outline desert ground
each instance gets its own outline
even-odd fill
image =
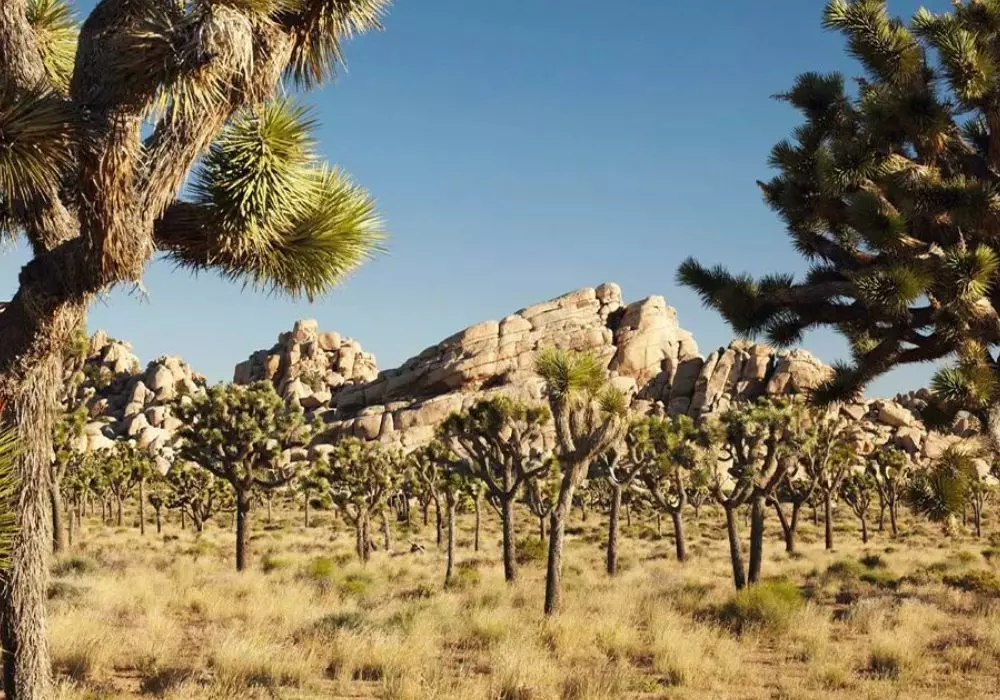
[[[623,526],[621,572],[612,580],[603,569],[606,520],[600,513],[574,513],[568,542],[565,611],[549,619],[542,615],[545,547],[539,542],[536,519],[520,513],[519,580],[508,586],[503,578],[497,520],[484,510],[481,551],[472,551],[472,515],[459,515],[457,581],[444,588],[444,552],[436,546],[433,512],[427,527],[415,511],[412,522],[394,524],[392,552],[380,547],[366,567],[355,560],[353,531],[330,511],[315,513],[307,529],[295,504],[276,505],[271,522],[258,510],[251,570],[238,575],[233,566],[233,536],[229,515],[218,518],[198,537],[169,514],[159,535],[151,524],[143,537],[135,527],[104,526],[92,515],[77,532],[72,553],[55,561],[49,590],[50,638],[61,699],[162,697],[174,699],[269,698],[316,700],[323,698],[498,698],[504,700],[647,698],[735,700],[989,698],[1000,685],[1000,532],[991,522],[980,540],[962,532],[946,537],[937,526],[905,516],[898,539],[877,530],[863,547],[854,520],[842,507],[837,514],[835,551],[824,551],[822,529],[804,513],[797,554],[786,554],[773,513],[769,517],[764,584],[735,597],[721,513],[706,508],[688,523],[690,558],[683,565],[674,560],[668,519],[660,535],[651,515],[636,513]]]

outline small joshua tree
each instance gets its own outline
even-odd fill
[[[441,495],[439,489],[439,473],[443,467],[440,458],[441,450],[448,451],[439,441],[435,441],[410,453],[407,460],[408,466],[405,485],[409,491],[415,494],[421,506],[424,526],[428,525],[428,513],[430,504],[433,503],[435,508],[435,522],[436,546],[441,547],[443,534],[443,524],[441,512]]]
[[[175,409],[186,426],[179,432],[183,442],[180,449],[181,457],[206,469],[215,476],[228,482],[233,489],[236,505],[236,569],[241,572],[247,567],[254,500],[260,493],[284,486],[294,477],[298,466],[287,456],[292,448],[306,446],[312,434],[312,426],[306,423],[300,410],[283,401],[270,382],[257,382],[246,386],[227,384],[210,387],[206,393]]]
[[[544,449],[543,430],[552,417],[547,407],[535,407],[504,397],[494,397],[478,401],[466,411],[450,415],[439,427],[438,436],[443,443],[464,461],[472,479],[480,480],[485,484],[489,497],[498,507],[502,525],[504,573],[507,582],[515,581],[517,573],[515,551],[514,503],[524,484],[541,475],[549,468],[548,457]]]
[[[435,440],[418,450],[420,456],[409,461],[418,474],[416,478],[424,482],[426,488],[433,491],[445,504],[445,524],[447,532],[446,543],[447,558],[445,580],[445,586],[450,585],[453,579],[456,551],[456,513],[458,504],[463,496],[470,494],[469,482],[477,480],[472,477],[468,466],[440,440]]]
[[[304,517],[303,524],[305,528],[310,528],[310,506],[312,497],[328,493],[328,485],[322,474],[323,464],[323,458],[318,455],[311,455],[307,466],[298,473],[295,482],[296,492],[301,494],[304,510]]]
[[[349,522],[354,525],[356,533],[356,552],[361,562],[368,562],[372,551],[371,518],[385,507],[386,501],[399,486],[403,477],[403,457],[396,451],[388,448],[377,442],[368,442],[355,438],[347,438],[337,444],[334,451],[326,455],[326,464],[319,467],[320,472],[328,487],[330,499]]]
[[[711,487],[714,499],[724,508],[735,585],[738,590],[758,582],[763,556],[764,522],[765,505],[786,475],[792,461],[786,458],[785,453],[794,434],[793,427],[796,411],[791,402],[763,399],[756,402],[736,406],[723,413],[718,422],[718,438],[722,440],[721,455],[728,469],[716,468]],[[751,526],[749,571],[745,571],[736,522],[736,509],[748,502],[751,506]]]
[[[52,522],[53,552],[58,555],[67,548],[68,540],[67,527],[64,517],[65,506],[63,496],[63,484],[69,470],[79,467],[78,443],[83,435],[87,419],[86,407],[79,406],[71,410],[64,411],[55,421],[53,431],[53,457],[50,468],[50,502]]]
[[[876,485],[874,476],[868,471],[854,468],[847,473],[841,483],[839,491],[841,500],[847,504],[859,519],[861,527],[862,542],[867,544],[869,537],[867,521],[867,515],[876,492]]]
[[[536,362],[536,372],[545,382],[545,394],[554,420],[556,436],[556,456],[561,475],[558,498],[550,516],[549,543],[544,611],[549,616],[559,611],[561,598],[561,581],[566,522],[572,507],[574,494],[596,459],[623,438],[627,427],[627,403],[623,394],[607,386],[607,371],[599,359],[591,353],[572,353],[556,348],[549,348],[540,352]]]
[[[890,526],[893,537],[898,536],[897,518],[899,504],[903,497],[910,475],[912,464],[907,454],[901,449],[888,445],[884,445],[873,453],[868,464],[868,470],[873,479],[879,497],[881,510],[880,517],[882,523],[882,513],[889,512]]]
[[[683,521],[683,509],[688,504],[690,475],[698,470],[698,443],[704,438],[691,419],[685,416],[667,418],[649,417],[633,428],[626,439],[633,459],[641,464],[640,479],[649,494],[649,500],[658,511],[670,514],[674,530],[676,559],[682,562],[687,558],[686,542]]]
[[[212,472],[190,463],[175,463],[165,477],[165,504],[168,509],[175,510],[180,513],[182,528],[185,518],[190,518],[196,533],[202,533],[205,524],[211,517],[220,512],[228,512],[234,510],[233,492],[228,482],[215,476]]]
[[[952,445],[942,455],[936,463],[926,468],[912,470],[903,494],[904,499],[916,513],[924,516],[933,522],[941,523],[946,534],[951,534],[956,516],[964,513],[972,494],[973,484],[980,481],[974,453],[965,449]]]
[[[115,500],[116,508],[116,525],[121,528],[123,519],[123,502],[137,486],[143,483],[155,470],[153,459],[148,453],[129,442],[120,441],[98,457],[109,490]],[[142,496],[140,496],[140,514],[142,513]]]

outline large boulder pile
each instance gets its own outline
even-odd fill
[[[161,469],[165,469],[172,460],[181,423],[172,413],[171,406],[204,391],[206,377],[194,372],[183,359],[171,356],[157,358],[143,369],[130,344],[110,338],[101,330],[90,338],[82,373],[83,377],[76,389],[73,403],[87,407],[89,419],[77,448],[83,451],[96,451],[111,447],[117,439],[134,440],[137,445],[155,455]]]
[[[320,443],[348,435],[414,447],[430,440],[438,423],[454,411],[463,410],[485,395],[500,392],[523,400],[541,401],[542,384],[532,371],[538,350],[548,346],[591,351],[607,363],[612,383],[630,396],[637,412],[683,414],[702,420],[717,415],[736,402],[767,396],[802,395],[830,376],[832,369],[804,350],[778,351],[766,345],[737,341],[702,357],[691,334],[679,326],[675,310],[657,295],[627,305],[617,284],[582,289],[516,312],[502,319],[476,324],[424,350],[395,369],[376,372],[374,359],[353,342],[319,330],[314,321],[301,321],[270,350],[257,352],[237,367],[234,378],[238,383],[268,378],[287,399],[297,401],[310,415],[319,416],[327,426]],[[861,450],[890,442],[908,450],[915,458],[938,456],[950,444],[974,429],[967,421],[946,436],[928,431],[917,417],[927,397],[918,393],[889,400],[867,399],[840,407],[843,418],[855,424]]]

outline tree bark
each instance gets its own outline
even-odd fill
[[[765,498],[760,495],[755,495],[751,502],[751,520],[750,553],[748,576],[748,581],[750,585],[758,583],[762,566],[763,551]]]
[[[74,513],[72,506],[69,506],[67,514],[67,541],[68,547],[72,547],[74,539],[74,524],[75,520]]]
[[[123,498],[117,494],[115,497],[116,501],[116,525],[120,528],[123,524]]]
[[[655,519],[657,532],[657,537],[662,539],[662,522],[661,514],[658,510],[655,515]]]
[[[64,521],[64,504],[62,495],[58,485],[52,482],[49,486],[49,496],[52,519],[52,528],[53,535],[52,539],[53,553],[58,555],[65,551],[68,547],[68,543],[66,527]]]
[[[237,494],[236,523],[236,570],[242,572],[247,568],[250,546],[250,532],[252,525],[252,496],[248,491],[240,490]]]
[[[501,504],[501,511],[503,546],[503,558],[505,581],[510,582],[516,581],[517,576],[515,553],[514,507],[513,498],[505,497]]]
[[[145,535],[145,493],[144,488],[145,480],[141,478],[138,485],[139,499],[139,527],[141,535]]]
[[[443,527],[441,507],[439,498],[435,497],[434,501],[435,507],[436,546],[440,549],[443,542]]]
[[[481,514],[481,501],[478,497],[474,499],[474,515],[475,519],[474,532],[474,551],[478,552],[480,548],[480,536]]]
[[[157,534],[161,534],[162,529],[161,518],[161,509],[156,507],[155,512],[155,516],[156,528]]]
[[[186,530],[186,517],[185,510],[182,508],[180,511],[180,526],[181,530]]]
[[[785,551],[790,554],[795,552],[796,546],[796,540],[797,522],[802,503],[793,502],[790,517],[786,517],[779,504],[776,500],[774,504],[785,542]]]
[[[681,509],[677,509],[670,512],[673,523],[675,538],[675,543],[676,557],[679,562],[683,562],[687,560],[685,535]]]
[[[539,535],[540,541],[544,542],[546,538],[546,529],[545,516],[539,516]]]
[[[726,517],[726,524],[734,582],[736,589],[741,590],[746,587],[746,576],[740,544],[737,529],[736,515],[734,506],[728,505],[724,505],[724,509]]]
[[[392,539],[388,513],[388,509],[383,509],[382,516],[382,530],[385,550],[388,554],[392,549]]]
[[[447,498],[447,558],[445,580],[445,585],[449,585],[452,581],[454,571],[455,557],[455,536],[456,532],[455,521],[455,504],[453,498]]]
[[[606,569],[609,576],[616,576],[618,567],[618,551],[619,517],[621,507],[622,495],[621,487],[616,485],[612,485],[612,489],[609,522],[606,563]]]
[[[51,439],[57,392],[61,384],[61,364],[57,348],[38,364],[7,398],[5,413],[16,430],[21,450],[17,463],[18,491],[15,512],[15,532],[10,545],[10,564],[0,579],[0,643],[3,655],[3,688],[9,700],[47,700],[53,696],[46,619],[46,595],[48,580],[48,561],[52,545],[49,484],[50,480]]]
[[[866,518],[863,514],[860,517],[862,532],[862,540],[863,544],[867,544],[868,540],[868,530]]]
[[[890,502],[888,509],[889,512],[890,526],[891,533],[894,538],[898,536],[897,519],[897,511],[895,502]]]
[[[430,500],[427,500],[421,503],[423,524],[426,527],[429,523],[429,510]]]
[[[829,551],[833,550],[833,537],[832,514],[832,498],[830,492],[824,492],[824,521],[825,549]]]
[[[304,501],[304,527],[308,529],[309,527],[309,517],[310,513],[309,510],[310,506],[309,501],[310,499],[308,490],[306,491]]]

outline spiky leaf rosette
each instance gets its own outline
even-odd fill
[[[381,249],[385,233],[372,196],[341,171],[321,164],[313,153],[313,123],[307,111],[285,99],[237,116],[211,148],[193,186],[197,205],[182,211],[173,229],[182,232],[163,243],[173,261],[194,270],[215,269],[228,278],[259,288],[312,299],[329,290]]]
[[[926,469],[914,472],[904,494],[909,505],[918,513],[936,522],[942,522],[953,516],[962,513],[967,503],[972,485],[977,479],[977,472],[973,455],[952,445],[942,456],[937,463]]]
[[[27,0],[27,19],[33,30],[40,49],[46,74],[53,87],[63,93],[68,92],[70,79],[73,71],[77,46],[78,28],[71,9],[68,4],[60,0]]]
[[[606,367],[597,356],[589,352],[575,353],[555,347],[541,349],[536,360],[536,374],[545,381],[547,395],[558,401],[568,401],[578,397],[592,398],[598,396],[605,388],[607,377]]]
[[[0,206],[0,214],[15,215],[18,209],[29,208],[40,197],[59,186],[61,175],[70,159],[69,139],[71,116],[66,104],[57,98],[44,86],[20,92],[0,81]]]
[[[846,36],[848,50],[865,71],[857,91],[848,91],[843,76],[805,72],[787,92],[777,96],[803,114],[803,124],[772,150],[770,164],[778,173],[760,186],[767,204],[782,217],[794,248],[813,264],[806,277],[774,275],[759,279],[687,259],[678,270],[679,282],[694,289],[742,335],[764,336],[777,345],[797,343],[808,330],[828,325],[846,336],[852,345],[852,361],[816,392],[816,400],[831,401],[852,396],[873,379],[900,364],[936,360],[956,353],[966,359],[970,342],[978,345],[978,362],[995,367],[994,354],[1000,342],[1000,288],[1000,190],[995,173],[1000,169],[1000,122],[996,108],[1000,94],[1000,4],[994,0],[958,3],[950,13],[935,15],[921,9],[909,24],[890,17],[885,0],[834,0],[826,4],[823,25]]]

